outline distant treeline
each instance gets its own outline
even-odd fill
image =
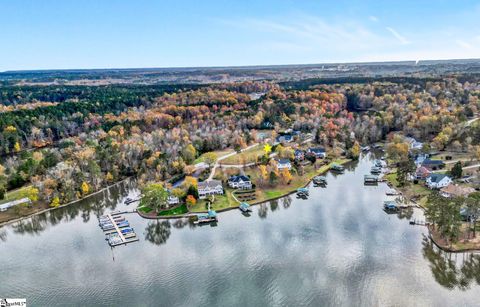
[[[314,78],[302,80],[295,81],[291,81],[279,82],[278,84],[286,89],[293,90],[305,90],[309,89],[314,86],[322,85],[345,84],[367,84],[375,82],[388,82],[402,84],[415,84],[420,86],[425,87],[427,82],[439,82],[444,79],[440,77],[421,77],[423,78],[415,77],[333,77],[331,78]]]

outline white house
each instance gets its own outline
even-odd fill
[[[423,144],[422,142],[418,142],[415,138],[409,137],[404,138],[409,145],[411,150],[421,150],[423,148]]]
[[[228,180],[228,184],[231,188],[238,189],[251,189],[252,187],[252,183],[250,179],[246,176],[242,175],[237,175],[239,176],[231,176]]]
[[[289,159],[278,159],[276,160],[277,164],[277,168],[280,170],[286,169],[290,170],[292,167],[291,163]]]
[[[319,148],[310,148],[306,151],[309,153],[310,153],[314,154],[316,158],[326,158],[327,154],[326,155],[326,150],[323,148],[317,147]]]
[[[448,176],[444,174],[440,174],[432,173],[426,178],[426,182],[427,186],[431,189],[440,189],[447,186],[452,183],[452,179]]]
[[[167,200],[169,206],[175,205],[180,203],[180,201],[178,197],[171,195],[170,194]]]
[[[208,196],[217,194],[218,195],[224,194],[223,186],[222,185],[221,181],[217,180],[211,180],[209,181],[199,182],[198,184],[198,188],[199,198],[202,199],[206,198]]]

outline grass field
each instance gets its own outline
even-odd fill
[[[398,187],[399,185],[397,178],[397,174],[396,171],[394,172],[392,172],[386,175],[385,174],[385,179],[389,181],[394,187]]]
[[[173,208],[169,210],[161,211],[158,215],[158,216],[162,216],[177,215],[188,213],[188,210],[185,204],[183,204],[175,208]]]
[[[224,150],[214,151],[215,155],[216,153],[218,157],[221,157],[229,153],[233,152],[233,150],[231,149],[226,149]],[[206,154],[202,154],[202,155],[198,157],[198,158],[194,160],[193,164],[195,164],[199,163],[204,162],[204,155]]]
[[[231,194],[232,190],[228,189],[227,188],[224,195],[215,195],[214,201],[212,205],[211,204],[211,209],[216,210],[224,209],[226,208],[238,206],[238,204],[234,199]],[[207,209],[207,201],[205,200],[199,200],[195,205],[190,207],[190,212],[199,212],[206,211]]]
[[[30,186],[26,186],[24,187],[7,192],[4,199],[2,200],[0,200],[0,204],[2,204],[15,200],[22,198],[22,191],[28,188]]]
[[[259,145],[242,152],[238,154],[227,158],[221,161],[221,164],[236,164],[251,163],[256,162],[258,158],[265,154],[264,148],[263,145]]]

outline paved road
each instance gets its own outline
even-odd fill
[[[235,155],[239,154],[238,152],[234,151],[230,153],[218,158],[215,164],[212,169],[210,174],[206,181],[208,181],[212,180],[216,170],[219,165],[219,162],[225,159]],[[255,147],[259,145],[259,143],[255,143],[245,148],[240,151],[241,152],[248,150]],[[230,165],[227,166],[230,167],[234,167],[236,166]],[[255,163],[251,164],[254,165],[254,164]],[[244,165],[240,166],[243,167],[243,166]]]
[[[216,163],[213,167],[209,176],[206,181],[208,181],[212,180],[217,168],[217,167],[221,166],[223,168],[240,168],[252,166],[256,165],[256,163],[255,162],[244,164],[224,164],[218,163],[221,161],[229,157],[239,154],[239,153],[235,151],[218,158]],[[255,144],[249,146],[241,150],[240,152],[246,151],[259,145],[259,143],[255,143]],[[303,144],[313,141],[314,137],[312,137],[302,141],[302,145]],[[274,157],[278,154],[276,153],[272,153],[268,156],[271,158]],[[280,143],[276,142],[273,144],[276,145]],[[201,164],[203,163],[198,163],[200,164],[195,165],[195,166],[197,170],[197,165]],[[204,166],[208,166],[204,163],[203,167]]]
[[[480,164],[473,164],[475,165],[466,166],[462,167],[462,170],[466,170],[475,168],[479,168],[480,166]],[[444,169],[442,169],[438,170],[432,171],[432,173],[437,173],[445,171]]]

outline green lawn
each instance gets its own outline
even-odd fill
[[[175,208],[173,208],[169,210],[161,211],[158,215],[158,216],[162,216],[177,215],[188,213],[187,205],[183,204]]]
[[[224,150],[214,151],[215,155],[216,153],[218,157],[221,157],[229,153],[230,153],[234,151],[230,149],[226,149]],[[204,162],[204,154],[198,157],[198,158],[194,160],[193,164],[195,164],[199,163]]]
[[[431,192],[431,190],[424,186],[423,183],[420,183],[416,184],[411,184],[409,187],[410,190],[416,195],[429,195]]]
[[[394,187],[398,187],[399,185],[397,178],[397,173],[395,172],[397,171],[393,172],[387,175],[385,175],[385,177]]]
[[[13,190],[12,190],[6,193],[5,198],[2,200],[0,200],[0,204],[6,203],[11,201],[21,199],[22,197],[21,192],[22,194],[22,191],[30,187],[31,186],[26,186],[21,188]]]
[[[141,212],[146,214],[152,211],[153,209],[149,207],[141,206],[142,207],[138,207],[137,210]]]
[[[238,206],[238,204],[233,198],[231,194],[232,191],[230,189],[226,189],[225,194],[223,195],[215,195],[214,202],[211,206],[211,209],[216,210],[224,209],[226,208]],[[197,212],[206,211],[207,209],[207,201],[205,200],[199,200],[195,205],[190,207],[190,212]]]
[[[221,161],[222,164],[239,164],[256,162],[259,158],[260,157],[265,154],[264,147],[264,145],[259,145],[233,156],[231,156]]]

